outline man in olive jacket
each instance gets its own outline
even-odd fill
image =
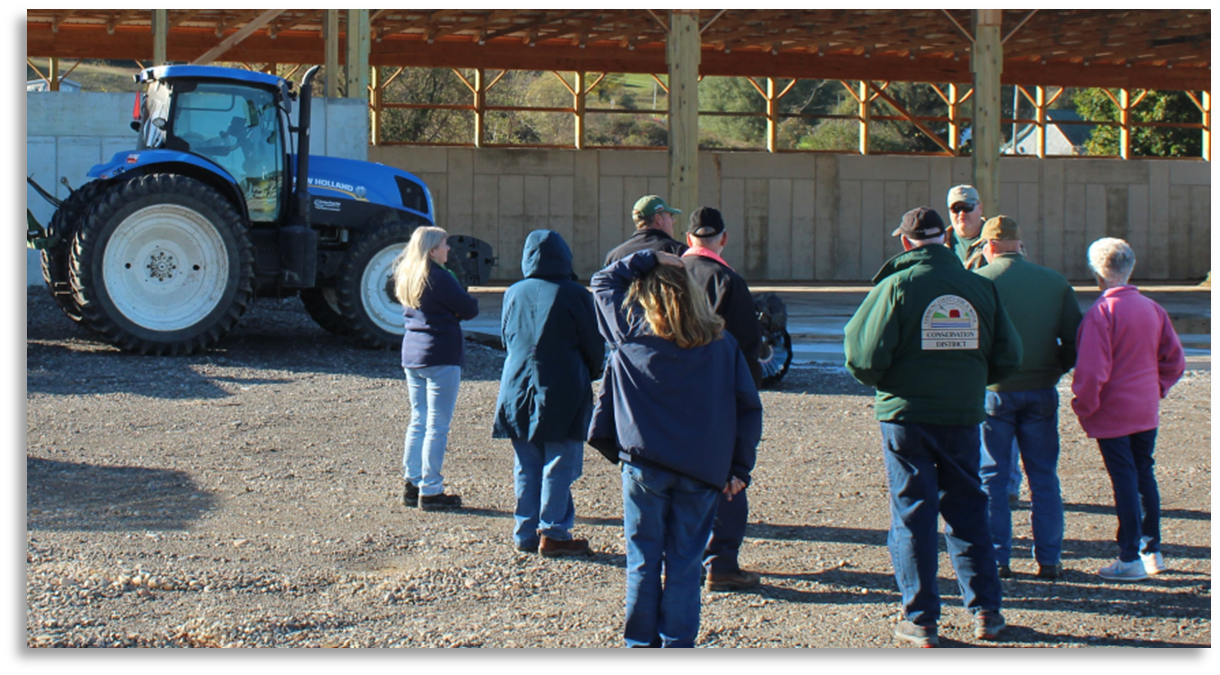
[[[987,388],[980,479],[989,498],[989,522],[1001,579],[1010,577],[1012,514],[1008,498],[1012,472],[1011,442],[1018,440],[1020,457],[1029,481],[1031,496],[1031,521],[1039,579],[1055,580],[1062,575],[1061,552],[1064,529],[1064,513],[1057,470],[1059,452],[1057,383],[1076,363],[1076,334],[1082,315],[1077,297],[1070,283],[1058,272],[1029,262],[1023,255],[1020,229],[1014,220],[1004,215],[988,220],[982,229],[982,252],[989,263],[975,272],[993,281],[1007,313],[1021,337],[1024,353],[1022,367],[1017,374]]]
[[[904,620],[899,622],[895,637],[922,646],[936,646],[940,605],[937,583],[938,551],[937,516],[944,517],[947,546],[966,608],[974,614],[976,638],[994,640],[1006,625],[1000,611],[1001,591],[987,520],[987,498],[979,481],[980,445],[979,425],[983,420],[985,387],[1018,371],[1022,354],[1020,339],[1010,323],[991,281],[967,271],[954,253],[943,245],[945,226],[939,215],[927,206],[908,211],[893,234],[900,237],[905,251],[886,262],[873,280],[875,285],[845,328],[846,369],[863,384],[876,387],[875,414],[880,423],[890,496],[891,524],[888,545],[902,599]]]

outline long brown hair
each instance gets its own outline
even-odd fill
[[[637,305],[643,309],[645,319],[654,334],[661,338],[675,342],[679,347],[686,348],[702,346],[720,338],[724,325],[724,320],[713,312],[704,291],[684,268],[658,264],[654,269],[632,282],[625,303],[628,307],[629,318]]]

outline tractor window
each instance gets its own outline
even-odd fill
[[[175,88],[171,146],[205,157],[217,163],[231,174],[243,190],[252,221],[275,221],[285,200],[285,154],[279,123],[279,112],[272,92],[254,88],[216,82],[178,82]]]
[[[170,95],[168,87],[162,82],[153,82],[141,96],[141,118],[140,135],[137,149],[143,150],[162,147],[166,139],[165,128],[168,124],[170,103]]]

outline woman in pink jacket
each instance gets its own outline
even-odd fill
[[[1113,488],[1119,525],[1116,539],[1120,550],[1119,559],[1098,571],[1107,580],[1136,581],[1165,570],[1160,547],[1160,510],[1153,455],[1159,419],[1159,402],[1183,374],[1185,362],[1180,342],[1164,309],[1127,283],[1135,263],[1135,255],[1125,240],[1105,237],[1090,244],[1087,261],[1103,293],[1084,316],[1077,335],[1078,358],[1075,366],[1072,407],[1088,437],[1096,438]]]

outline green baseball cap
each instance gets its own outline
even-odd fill
[[[634,216],[647,217],[663,211],[673,214],[680,214],[681,210],[669,206],[660,196],[654,195],[648,195],[641,198],[635,202],[632,211]]]

